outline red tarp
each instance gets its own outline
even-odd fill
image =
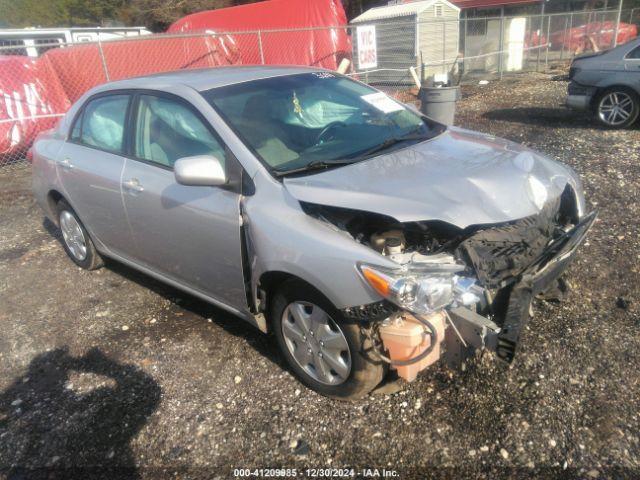
[[[260,37],[257,33],[233,34],[240,51],[243,64],[287,64],[319,66],[335,70],[342,59],[351,57],[351,45],[350,38],[344,28],[329,29],[321,27],[343,27],[348,23],[340,0],[269,0],[262,2],[215,10],[205,11],[187,16],[177,21],[169,27],[168,32],[173,33],[211,30],[221,32],[228,32],[309,28],[309,30],[293,32],[261,32]],[[259,50],[262,44],[262,56]]]
[[[43,117],[41,115],[62,114],[89,89],[107,81],[98,44],[87,44],[64,48],[58,48],[47,51],[42,57],[34,60],[27,57],[0,57],[0,150],[0,164],[16,159],[29,147],[37,133],[54,125],[59,118]],[[102,49],[110,80],[115,80],[166,71],[227,65],[239,63],[239,51],[230,36],[206,36],[202,35],[170,38],[146,37],[123,41],[103,42]]]
[[[550,35],[551,48],[556,49],[566,48],[572,52],[582,50],[590,51],[594,49],[594,45],[600,50],[612,47],[616,28],[616,22],[612,21],[605,21],[603,22],[593,22],[566,30],[562,30],[555,32]],[[622,44],[627,42],[637,36],[637,29],[636,25],[621,22],[618,27],[617,44]]]
[[[102,50],[110,81],[161,72],[184,69],[211,67],[239,63],[239,54],[232,38],[228,37],[195,36],[178,38],[142,37],[134,40],[102,42]],[[99,48],[97,44],[75,46],[67,49],[55,49],[47,51],[38,61],[48,64],[57,74],[70,101],[74,102],[89,89],[107,81]]]
[[[69,108],[70,104],[56,75],[48,66],[23,56],[0,56],[0,164],[16,160],[29,148],[37,133],[52,127],[56,124],[59,118],[56,114],[63,113]]]

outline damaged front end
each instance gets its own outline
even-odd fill
[[[462,229],[443,222],[398,222],[392,218],[379,214],[307,203],[301,204],[307,213],[347,233],[355,240],[368,246],[395,263],[397,267],[385,268],[367,263],[358,263],[358,269],[363,281],[386,300],[377,303],[343,309],[344,316],[366,326],[376,350],[375,354],[396,368],[400,376],[412,381],[418,372],[443,356],[450,366],[460,364],[480,347],[495,352],[498,357],[508,362],[513,360],[521,331],[529,319],[531,298],[552,286],[566,268],[596,217],[596,212],[580,217],[572,188],[568,185],[562,195],[547,202],[538,214],[510,222],[490,225],[476,225]]]

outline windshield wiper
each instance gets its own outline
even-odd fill
[[[379,152],[387,149],[398,143],[414,140],[425,140],[431,137],[427,134],[418,134],[414,133],[421,128],[419,127],[400,137],[394,137],[388,138],[380,144],[356,155],[350,156],[343,159],[325,160],[319,160],[313,161],[308,164],[301,167],[282,171],[275,170],[274,175],[278,177],[288,176],[293,174],[331,168],[337,166],[349,164],[364,160],[374,155]]]
[[[425,140],[431,137],[427,135],[418,135],[409,133],[411,134],[398,137],[392,137],[388,138],[380,144],[356,155],[350,158],[353,160],[363,160],[372,156],[395,145],[406,141],[415,140]]]
[[[353,163],[353,160],[337,160],[323,161],[317,160],[298,168],[291,169],[279,171],[277,170],[274,171],[274,175],[278,177],[288,176],[289,175],[298,173],[333,168],[331,167]]]

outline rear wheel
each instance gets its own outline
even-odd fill
[[[102,258],[96,250],[94,245],[88,233],[82,224],[75,212],[65,200],[60,200],[57,205],[58,221],[63,238],[63,245],[68,256],[79,266],[85,269],[90,270],[97,269],[103,265]]]
[[[386,366],[370,354],[371,344],[368,338],[362,334],[360,326],[346,321],[342,314],[319,292],[305,283],[290,280],[284,284],[274,296],[270,310],[274,332],[281,350],[292,370],[301,381],[310,388],[324,395],[339,399],[352,399],[361,398],[375,388],[382,380],[386,372]]]
[[[640,101],[638,96],[633,90],[623,87],[615,87],[606,90],[599,95],[596,101],[595,109],[598,120],[605,126],[615,128],[624,128],[633,124],[637,119],[640,112]]]

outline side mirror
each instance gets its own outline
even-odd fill
[[[222,164],[219,159],[213,156],[204,155],[199,156],[185,157],[177,160],[174,165],[174,175],[177,182],[182,185],[199,186],[220,186],[227,183],[227,178]]]

